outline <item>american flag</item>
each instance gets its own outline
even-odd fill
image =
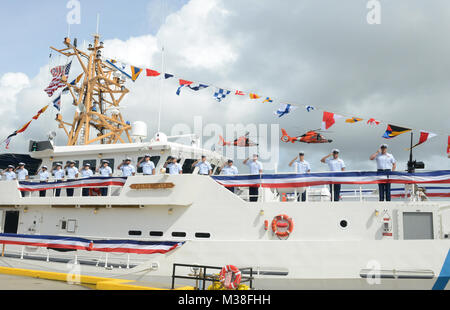
[[[51,82],[48,87],[44,90],[48,95],[50,98],[56,90],[61,87],[65,86],[65,85],[61,80],[61,79],[63,75],[68,76],[69,74],[70,69],[72,61],[66,65],[58,66],[51,69],[51,73],[53,77],[52,81]]]

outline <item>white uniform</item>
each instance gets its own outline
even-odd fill
[[[4,173],[6,180],[15,180],[16,178],[16,173],[13,171],[8,171],[4,172]]]
[[[104,167],[103,166],[99,168],[99,172],[101,176],[104,176],[109,177],[112,173],[112,168],[108,166]]]
[[[248,161],[247,164],[249,166],[250,170],[250,174],[257,174],[261,173],[259,171],[263,169],[263,166],[261,162],[257,160],[256,161],[250,160],[252,161]]]
[[[210,174],[209,173],[209,170],[212,170],[212,167],[208,161],[203,162],[202,160],[195,165],[195,167],[199,167],[199,174],[206,175]]]
[[[221,170],[221,174],[224,175],[236,175],[238,174],[238,170],[235,166],[231,166],[231,167],[227,165]]]
[[[167,165],[167,167],[169,170],[169,174],[178,174],[182,171],[182,167],[181,164],[177,163],[171,163]]]
[[[148,161],[143,161],[140,165],[140,166],[142,169],[144,175],[152,175],[155,168],[155,167],[154,163],[150,160],[147,162]]]
[[[394,163],[396,163],[396,161],[392,154],[387,153],[385,154],[379,154],[376,156],[377,168],[378,169],[382,169],[384,170],[388,169],[392,169]]]
[[[17,179],[20,180],[25,180],[28,175],[28,170],[24,168],[16,170],[17,175]]]
[[[67,176],[70,179],[76,178],[76,174],[77,175],[79,171],[78,172],[78,168],[74,167],[68,167],[66,168]]]
[[[46,169],[46,171],[43,171],[39,172],[39,177],[40,181],[47,181],[49,177],[49,173]]]
[[[342,168],[345,168],[345,164],[343,160],[339,158],[337,159],[332,158],[328,158],[326,161],[327,165],[328,164],[330,171],[334,172],[341,171],[342,171]]]
[[[89,177],[93,176],[93,171],[90,169],[82,169],[81,172],[82,177]]]
[[[64,178],[65,174],[65,173],[63,169],[57,170],[56,169],[53,171],[54,179],[56,180],[60,180]]]
[[[296,173],[300,174],[304,174],[311,170],[309,162],[305,161],[302,161],[296,160],[294,163],[295,166],[294,166]]]
[[[133,173],[135,173],[135,167],[129,164],[125,164],[121,166],[122,176],[125,177],[132,176]]]

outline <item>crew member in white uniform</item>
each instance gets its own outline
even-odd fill
[[[17,177],[15,172],[14,171],[14,166],[12,165],[8,165],[7,170],[2,172],[2,175],[4,175],[6,180],[15,180]]]
[[[50,175],[48,171],[48,167],[44,165],[38,170],[38,174],[40,182],[41,183],[47,183]],[[38,192],[40,197],[45,197],[46,195],[46,190],[42,190]]]
[[[86,163],[81,171],[81,174],[82,178],[88,178],[93,176],[94,174],[92,170],[90,168],[90,164],[88,163]],[[89,188],[82,188],[82,196],[89,196]]]
[[[151,158],[152,157],[148,154],[146,154],[138,163],[138,167],[142,168],[143,175],[155,175],[155,164],[150,160]]]
[[[15,171],[17,175],[17,180],[20,181],[24,181],[29,179],[28,172],[27,168],[26,170],[25,167],[25,163],[21,162],[20,162],[15,170]],[[21,191],[22,198],[23,197],[25,197],[26,193],[25,191]]]
[[[258,160],[259,156],[255,154],[254,153],[252,161],[249,161],[249,158],[243,161],[243,165],[248,165],[250,169],[250,174],[257,175],[255,174],[259,174],[261,175],[263,171],[263,167],[262,163]],[[249,191],[250,199],[251,202],[255,202],[258,200],[259,192],[259,186],[255,186],[257,187],[249,187]]]
[[[135,168],[132,164],[131,166],[131,158],[128,157],[116,168],[122,171],[122,177],[125,177],[134,176],[136,172]]]
[[[328,164],[329,168],[331,172],[336,172],[345,171],[345,164],[343,160],[339,158],[339,153],[340,153],[338,149],[333,149],[331,153],[321,159],[321,162],[324,163]],[[330,192],[333,193],[331,198],[334,198],[334,201],[339,201],[340,197],[341,184],[334,184],[333,187],[330,183]]]
[[[382,144],[379,150],[375,153],[370,156],[370,160],[376,160],[377,166],[377,171],[382,172],[387,175],[387,179],[389,179],[389,171],[395,171],[396,167],[396,161],[392,154],[387,152],[388,147],[386,144]],[[379,189],[379,201],[391,201],[391,183],[378,183]]]
[[[202,155],[201,158],[201,160],[198,160],[192,164],[192,167],[198,167],[199,169],[199,170],[198,174],[203,175],[211,175],[212,173],[212,167],[208,161],[206,160],[206,156]]]
[[[289,167],[292,167],[293,163],[295,168],[295,172],[298,174],[305,174],[310,173],[311,169],[308,161],[304,160],[305,153],[302,151],[300,151],[298,156],[297,156],[289,163]],[[304,188],[304,190],[301,195],[301,201],[306,201],[306,188]],[[300,201],[300,196],[299,194],[298,201]]]
[[[226,175],[230,176],[239,174],[238,173],[238,170],[236,166],[233,165],[233,160],[229,159],[226,164],[222,167],[220,175]],[[234,193],[235,188],[233,187],[227,187],[227,189]]]
[[[102,166],[99,168],[97,168],[96,172],[99,172],[100,176],[105,177],[111,177],[112,175],[112,169],[109,165],[109,161],[105,160],[102,161]],[[107,196],[108,188],[106,187],[101,187],[100,190],[102,196]]]
[[[53,171],[54,180],[58,183],[62,183],[65,176],[65,172],[62,168],[62,164],[61,163],[57,163]],[[61,189],[59,188],[57,189],[55,189],[54,192],[55,196],[58,197],[60,196]]]
[[[75,161],[72,160],[68,162],[64,168],[65,168],[67,175],[67,181],[72,181],[78,178],[79,172],[77,167],[75,167]],[[74,192],[74,188],[67,188],[66,191],[67,196],[69,197],[73,196]]]
[[[181,174],[183,173],[181,164],[179,164],[177,158],[173,157],[169,157],[167,162],[165,163],[163,167],[169,170],[169,174]]]

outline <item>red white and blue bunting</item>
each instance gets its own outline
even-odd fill
[[[212,176],[212,178],[225,187],[234,187],[238,186],[247,187],[262,187],[273,188],[296,187],[302,187],[331,184],[377,184],[381,183],[402,184],[431,184],[435,183],[450,184],[450,170],[440,170],[442,171],[422,172],[413,173],[384,171],[340,172],[311,173],[305,174],[274,174],[252,175],[220,176]]]
[[[68,181],[56,182],[51,182],[41,183],[26,181],[19,181],[19,191],[35,191],[55,189],[62,188],[97,187],[114,186],[123,186],[128,178],[125,177],[97,177],[82,178]]]
[[[93,251],[125,253],[148,254],[164,254],[182,246],[185,242],[159,241],[122,240],[121,239],[111,240],[91,240],[83,238],[48,235],[37,235],[9,234],[4,233],[0,235],[0,244],[8,244],[32,246],[51,248]]]

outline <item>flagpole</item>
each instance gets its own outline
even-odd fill
[[[160,132],[161,128],[161,117],[162,103],[163,89],[165,76],[164,65],[164,46],[162,46],[161,53],[161,71],[162,71],[160,75],[161,77],[160,87],[159,102],[158,121],[158,128],[157,132]]]

